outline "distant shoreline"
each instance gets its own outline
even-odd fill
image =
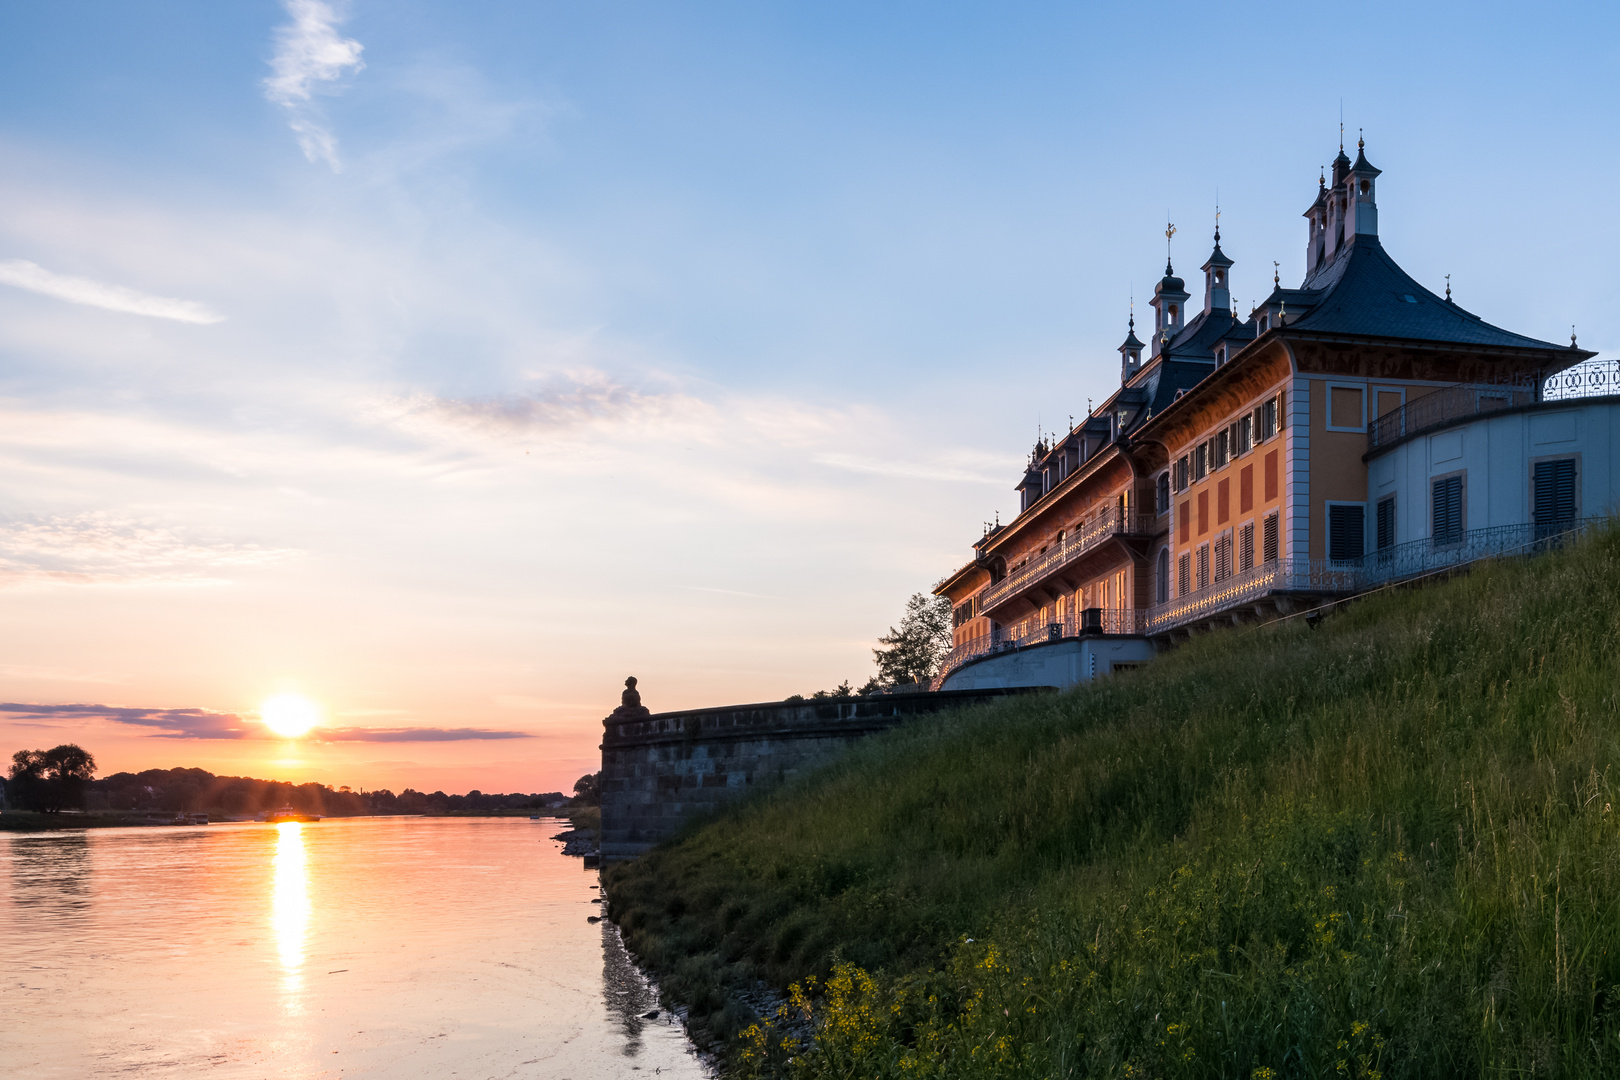
[[[181,823],[172,820],[173,815],[149,814],[142,812],[79,812],[49,813],[15,810],[0,811],[0,833],[25,833],[104,828],[142,828],[166,826],[181,827]],[[448,811],[440,813],[325,815],[335,819],[398,817],[480,817],[572,819],[571,812],[582,808],[563,808],[532,810]],[[210,814],[210,824],[254,823],[256,818],[239,815]]]

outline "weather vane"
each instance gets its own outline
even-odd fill
[[[1171,239],[1177,230],[1175,225],[1167,221],[1167,228],[1164,233],[1167,239],[1167,268],[1170,264]]]
[[[1274,260],[1274,285],[1280,287],[1280,263]]]
[[[1445,275],[1446,285],[1446,298],[1449,302],[1452,299],[1450,282],[1451,274]]]

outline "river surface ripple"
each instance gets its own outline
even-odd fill
[[[708,1076],[676,1023],[641,1018],[658,1004],[608,922],[586,922],[601,911],[597,878],[549,837],[566,823],[512,818],[362,818],[303,824],[237,824],[0,835],[0,935],[6,962],[0,973],[0,1074],[36,1078],[106,1076],[246,1078],[365,1077],[529,1077],[580,1080],[641,1076],[678,1080]]]

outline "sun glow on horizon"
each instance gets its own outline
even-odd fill
[[[261,720],[272,733],[283,738],[294,739],[305,735],[319,723],[320,717],[319,707],[313,702],[298,694],[284,693],[270,697],[261,703],[259,711]]]

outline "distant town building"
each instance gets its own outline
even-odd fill
[[[1595,353],[1502,330],[1420,285],[1395,264],[1378,239],[1378,176],[1359,143],[1354,162],[1341,150],[1307,210],[1306,278],[1298,289],[1276,287],[1244,320],[1236,312],[1218,228],[1204,274],[1202,309],[1188,311],[1189,294],[1169,263],[1154,290],[1150,340],[1138,340],[1133,314],[1121,352],[1121,388],[1070,431],[1037,441],[1019,484],[1020,513],[985,531],[969,561],[937,587],[954,604],[953,648],[936,688],[1069,684],[1149,660],[1159,645],[1204,626],[1269,617],[1486,556],[1525,550],[1613,510],[1620,493],[1620,381],[1614,361],[1594,362]]]

